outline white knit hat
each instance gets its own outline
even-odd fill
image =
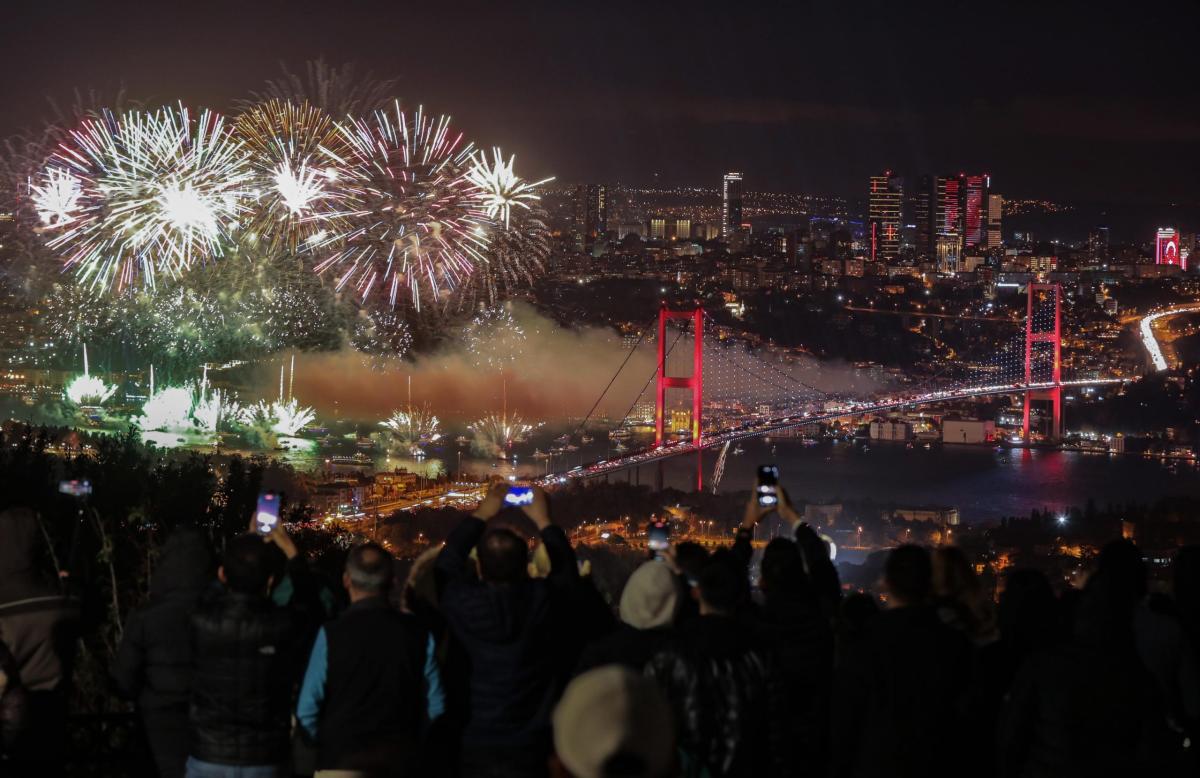
[[[671,711],[666,699],[654,682],[617,664],[595,668],[578,676],[568,685],[553,714],[554,745],[559,759],[575,778],[602,778],[613,773],[650,778],[662,777],[673,764],[675,737]]]
[[[647,561],[630,576],[622,593],[619,608],[621,621],[637,629],[648,629],[670,625],[674,619],[680,596],[679,587],[675,576],[664,563],[657,561]]]

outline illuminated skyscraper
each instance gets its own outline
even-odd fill
[[[870,256],[873,261],[892,261],[899,255],[901,219],[901,206],[903,195],[902,180],[891,171],[886,169],[883,174],[871,176],[869,180],[868,233]]]
[[[1156,240],[1156,264],[1178,265],[1186,271],[1186,260],[1181,256],[1178,232],[1172,227],[1161,227],[1157,229]]]
[[[585,250],[590,250],[598,238],[603,236],[607,229],[608,214],[606,186],[601,185],[579,185],[576,190],[576,228],[580,238],[581,247]]]
[[[960,196],[960,226],[959,231],[964,249],[976,249],[986,245],[986,211],[988,190],[990,186],[990,178],[986,175],[973,175],[959,174]]]
[[[987,198],[987,226],[986,249],[996,249],[1002,247],[1002,230],[1001,226],[1003,206],[1003,197],[998,194],[989,194]]]
[[[938,205],[940,201],[938,195],[939,179],[926,173],[920,177],[912,205],[912,214],[916,228],[916,253],[920,259],[927,260],[935,255],[936,237],[939,232],[937,224]]]
[[[742,174],[738,172],[729,172],[723,176],[722,199],[722,215],[721,230],[722,238],[728,240],[732,234],[741,228],[742,220]]]

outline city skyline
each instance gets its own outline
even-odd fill
[[[852,8],[796,8],[769,15],[749,12],[718,22],[716,5],[638,7],[613,4],[587,12],[543,6],[522,14],[482,5],[462,8],[454,19],[428,7],[400,9],[371,1],[315,17],[305,3],[211,4],[200,14],[169,5],[117,3],[98,8],[79,3],[48,10],[29,3],[10,10],[10,39],[0,50],[0,63],[23,78],[10,87],[0,135],[26,128],[48,113],[46,98],[69,105],[74,87],[112,95],[124,84],[129,98],[225,109],[287,64],[295,71],[319,56],[334,65],[352,61],[382,77],[395,77],[402,100],[454,115],[456,122],[513,150],[534,171],[568,181],[704,184],[715,171],[740,170],[762,190],[859,196],[861,179],[882,168],[936,173],[972,169],[1000,173],[1007,196],[1142,203],[1194,202],[1188,184],[1198,172],[1193,142],[1200,137],[1200,102],[1173,38],[1189,28],[1196,9],[1155,3],[1113,26],[1110,10],[1076,2],[1039,10],[1036,27],[1020,13],[998,13],[976,24],[942,3],[921,14],[872,3]],[[967,61],[977,52],[977,67],[946,66],[944,55],[950,41]],[[861,51],[874,51],[887,62],[886,75],[879,71]],[[277,33],[264,39],[256,33],[266,25]],[[1030,56],[1009,57],[1016,44]]]

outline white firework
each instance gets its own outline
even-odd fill
[[[288,436],[294,436],[302,429],[312,423],[315,418],[315,412],[311,407],[301,406],[295,398],[282,402],[277,401],[271,404],[271,413],[275,420],[270,429],[278,434]]]
[[[240,418],[241,412],[240,404],[227,392],[223,392],[220,388],[205,393],[198,399],[192,412],[192,417],[199,428],[207,433],[215,433],[228,427]]]
[[[421,408],[409,406],[393,413],[391,417],[379,423],[401,447],[411,450],[437,441],[442,437],[438,431],[440,422],[437,416],[431,413],[428,407]]]
[[[98,406],[109,400],[116,391],[117,386],[106,384],[100,377],[84,374],[75,377],[65,388],[64,394],[67,400],[78,406]]]
[[[158,273],[174,278],[196,263],[222,258],[252,197],[247,150],[229,133],[221,116],[205,110],[194,118],[187,108],[179,107],[150,112],[132,111],[117,117],[110,113],[85,121],[53,155],[46,181],[69,192],[72,184],[53,169],[77,178],[80,194],[68,214],[72,217],[49,242],[86,285],[117,290],[136,283],[153,286]]]
[[[196,403],[196,394],[190,386],[171,386],[158,390],[145,401],[141,415],[134,418],[134,422],[142,431],[185,432],[193,427],[191,420],[193,409]]]
[[[321,198],[328,196],[326,185],[329,181],[329,173],[324,170],[315,170],[302,163],[294,169],[292,160],[286,159],[278,165],[274,178],[275,189],[283,205],[290,211],[293,216],[300,217],[309,212],[314,202]]]
[[[478,195],[488,217],[503,222],[505,229],[509,228],[511,211],[514,206],[528,210],[531,203],[541,199],[535,191],[536,187],[552,181],[553,177],[534,182],[524,181],[514,173],[515,154],[506,161],[499,147],[493,147],[491,160],[481,151],[472,155],[472,166],[468,173],[468,179],[478,190]]]
[[[31,185],[31,197],[39,217],[43,224],[49,227],[61,227],[73,221],[79,208],[82,195],[82,185],[79,178],[61,167],[52,167],[46,171],[43,185]]]

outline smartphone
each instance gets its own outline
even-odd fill
[[[268,535],[278,526],[279,518],[279,498],[276,493],[268,491],[261,494],[258,499],[255,515],[255,529],[261,535]]]
[[[531,505],[533,501],[533,490],[531,486],[518,486],[514,485],[509,487],[508,491],[504,499],[505,504],[511,506],[520,506]]]
[[[650,551],[654,553],[655,558],[661,558],[663,553],[670,547],[670,529],[667,523],[659,521],[650,522],[647,533],[647,545]]]
[[[59,487],[60,493],[69,495],[75,497],[83,497],[92,494],[92,487],[89,480],[65,480],[60,482]]]
[[[777,465],[760,465],[757,472],[757,481],[756,492],[758,504],[763,507],[775,507],[778,503],[778,487],[779,471]]]

